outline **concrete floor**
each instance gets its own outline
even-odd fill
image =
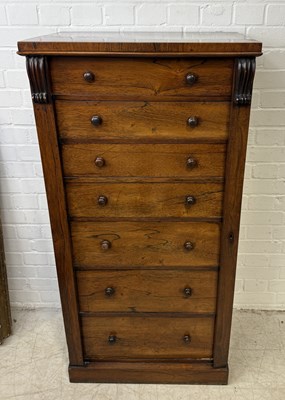
[[[41,310],[31,311],[13,310],[13,316],[14,322],[13,335],[0,346],[0,400],[14,399],[19,400],[126,400],[224,400],[238,399],[243,400],[285,400],[285,312],[234,311],[230,358],[230,378],[228,386],[157,385],[113,384],[73,384],[69,383],[67,372],[68,363],[61,311],[57,310]]]

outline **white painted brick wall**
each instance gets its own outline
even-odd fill
[[[162,0],[103,0],[99,1],[53,0],[2,0],[0,7],[0,151],[1,203],[11,301],[15,305],[40,307],[45,306],[59,306],[59,300],[46,199],[37,140],[24,58],[16,55],[16,42],[22,39],[64,30],[79,30],[198,31],[231,31],[245,33],[264,42],[264,56],[259,58],[255,83],[244,192],[235,302],[236,307],[277,309],[285,307],[285,100],[285,0],[223,0],[215,2],[200,0],[193,1],[179,0],[174,1]]]

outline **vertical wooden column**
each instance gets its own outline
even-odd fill
[[[255,70],[255,58],[237,58],[235,64],[231,117],[226,166],[223,223],[221,237],[221,244],[220,267],[218,290],[217,311],[215,330],[214,347],[214,367],[218,368],[227,366],[229,348],[232,314],[236,269],[242,195],[245,163],[249,120],[252,88]]]
[[[2,230],[1,219],[0,222],[0,345],[3,340],[11,334],[11,318],[9,298],[6,269],[5,258],[3,239]]]

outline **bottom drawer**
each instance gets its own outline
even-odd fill
[[[102,316],[96,317],[86,316],[82,317],[82,331],[85,355],[85,358],[92,360],[104,359],[105,360],[110,359],[160,358],[164,359],[173,358],[190,358],[195,359],[208,358],[212,358],[212,347],[213,341],[214,319],[210,317],[198,318],[155,316],[133,316],[129,317],[120,315],[114,317]]]

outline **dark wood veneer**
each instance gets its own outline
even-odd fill
[[[244,168],[252,87],[255,69],[255,57],[261,54],[261,43],[249,40],[238,34],[218,33],[157,34],[73,33],[67,32],[19,42],[19,54],[26,56],[44,172],[63,313],[70,361],[69,374],[71,382],[113,382],[226,384],[228,377],[228,358]]]

